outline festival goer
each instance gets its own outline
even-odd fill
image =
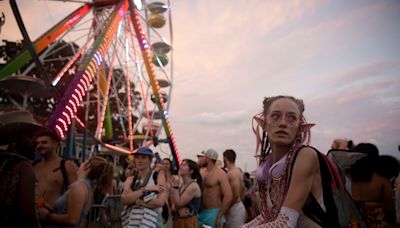
[[[380,167],[384,165],[379,164],[379,152],[375,145],[368,143],[359,143],[354,149],[354,151],[368,154],[369,155],[358,160],[350,169],[351,182],[352,180],[351,191],[352,197],[356,205],[364,216],[371,227],[390,227],[394,225],[395,217],[394,194],[391,182],[389,178],[378,174],[377,167]]]
[[[104,193],[109,189],[112,184],[113,172],[113,168],[112,164],[102,157],[97,156],[93,156],[83,163],[79,168],[77,172],[78,180],[71,184],[65,193],[54,202],[54,210],[51,211],[43,207],[39,208],[40,217],[46,221],[46,228],[67,227],[85,227],[87,215],[93,203],[94,197],[94,192],[96,191]]]
[[[399,174],[400,170],[400,164],[398,160],[394,157],[389,155],[380,155],[377,159],[375,165],[376,163],[376,167],[375,169],[377,174],[381,176],[385,177],[389,179],[393,187],[395,184],[395,180]]]
[[[155,157],[154,161],[154,165],[157,165],[161,163],[161,161],[162,161],[160,156],[158,152],[156,152],[155,154],[154,152],[154,157]]]
[[[336,139],[332,142],[331,149],[337,150],[335,149],[344,150],[352,150],[353,148],[353,142],[352,140],[342,139]]]
[[[77,172],[78,168],[74,161],[62,159],[57,152],[60,146],[59,138],[54,133],[49,130],[46,130],[39,133],[36,137],[36,150],[42,155],[43,159],[35,164],[34,163],[34,168],[37,179],[37,193],[40,200],[45,202],[45,206],[49,209],[53,209],[55,201],[67,190],[69,185],[77,180]]]
[[[229,208],[232,200],[232,192],[229,183],[228,177],[226,173],[220,168],[216,167],[216,162],[218,158],[218,153],[213,149],[209,149],[204,152],[205,158],[205,162],[206,168],[200,170],[202,181],[202,210],[199,215],[201,225],[206,225],[217,228],[222,227],[225,220],[224,215]]]
[[[247,221],[250,221],[256,217],[255,209],[253,208],[252,199],[252,195],[255,194],[252,189],[253,189],[253,184],[250,178],[250,174],[247,172],[246,171],[243,175],[244,188],[243,199],[243,204],[246,210],[247,217]]]
[[[227,173],[230,185],[232,191],[233,199],[228,210],[225,215],[226,220],[225,225],[226,228],[240,227],[242,225],[246,222],[246,210],[242,202],[241,195],[244,189],[243,175],[241,171],[235,166],[236,154],[234,150],[228,149],[223,152],[223,159],[225,166],[227,169]]]
[[[173,175],[174,170],[172,162],[169,158],[166,158],[162,159],[160,164],[161,164],[165,173],[166,181],[166,186],[165,186],[168,193],[170,193],[175,178],[176,179],[180,180],[178,179],[180,178],[175,175]],[[168,197],[168,198],[166,202],[163,207],[162,216],[164,220],[164,225],[168,226],[172,225],[172,210],[171,195],[167,193]]]
[[[5,148],[0,148],[0,222],[1,226],[6,228],[17,227],[28,227],[33,228],[40,227],[35,201],[35,176],[31,161],[34,157],[34,153],[33,134],[39,130],[43,129],[33,118],[29,112],[23,111],[14,111],[0,115],[0,145]]]
[[[200,209],[201,201],[201,179],[197,163],[189,159],[184,159],[179,170],[179,175],[182,177],[183,181],[182,185],[180,185],[179,181],[175,179],[173,188],[171,191],[171,200],[175,207],[176,213],[175,211],[173,226],[175,228],[198,228],[199,226],[198,214]]]
[[[174,181],[174,177],[173,173],[174,171],[173,167],[172,162],[169,158],[165,158],[161,160],[161,163],[164,168],[164,170],[166,177],[166,183],[172,185],[173,181]]]
[[[304,115],[304,105],[303,101],[290,96],[266,97],[263,102],[263,111],[254,117],[262,131],[262,140],[255,130],[258,142],[257,145],[261,145],[260,163],[257,172],[257,177],[261,199],[261,214],[242,227],[320,227],[318,224],[303,214],[302,208],[305,204],[307,198],[312,197],[317,206],[327,215],[329,222],[323,226],[338,227],[337,211],[335,205],[333,211],[327,211],[328,206],[323,193],[322,180],[319,167],[319,160],[317,152],[313,148],[302,145],[309,142],[310,130],[311,124],[307,124]]]
[[[145,223],[147,227],[162,227],[163,223],[161,215],[162,209],[167,197],[165,189],[166,183],[164,169],[160,169],[156,180],[153,179],[154,172],[151,168],[151,164],[153,156],[152,150],[146,147],[140,147],[134,154],[134,159],[136,170],[132,176],[127,178],[121,198],[122,203],[127,206],[123,213],[123,227],[142,227]]]
[[[133,161],[132,163],[129,163],[124,171],[124,173],[123,177],[119,183],[118,188],[118,193],[121,194],[122,194],[124,187],[125,182],[127,178],[133,175],[136,168],[135,169],[135,165]]]

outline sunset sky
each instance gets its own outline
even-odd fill
[[[214,148],[222,154],[223,150],[233,148],[238,154],[237,164],[248,171],[255,170],[256,162],[253,157],[255,150],[255,140],[251,127],[251,117],[260,111],[263,97],[284,94],[302,98],[306,106],[305,115],[308,121],[317,124],[312,130],[312,145],[326,153],[334,138],[348,138],[356,142],[371,142],[377,145],[381,154],[390,154],[400,158],[399,148],[400,139],[400,2],[393,0],[376,1],[372,0],[331,1],[315,0],[280,1],[258,0],[172,0],[174,64],[174,86],[170,114],[171,122],[182,157],[195,159],[195,154],[207,148]],[[80,5],[75,3],[32,1],[17,1],[32,40]],[[8,1],[1,1],[0,10],[5,12],[7,20],[0,34],[0,39],[22,39],[10,10]]]

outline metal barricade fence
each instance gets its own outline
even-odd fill
[[[111,195],[105,197],[102,202],[102,204],[94,204],[91,209],[88,215],[86,227],[91,228],[122,228],[121,214],[123,207],[121,200],[121,195]]]

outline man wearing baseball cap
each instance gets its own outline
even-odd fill
[[[202,202],[203,210],[200,212],[199,217],[201,225],[206,225],[218,228],[223,227],[224,217],[223,217],[230,205],[232,200],[232,192],[229,183],[228,177],[226,173],[221,169],[216,166],[216,162],[218,158],[218,154],[216,150],[212,149],[208,149],[202,153],[205,155],[205,164],[206,168],[199,170],[202,178]]]
[[[198,153],[197,154],[197,160],[198,158],[197,162],[200,168],[201,168],[205,167],[206,161],[204,153],[204,150]]]

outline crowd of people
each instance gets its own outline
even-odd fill
[[[2,147],[0,154],[0,223],[5,227],[84,227],[88,224],[92,206],[108,195],[119,195],[122,207],[120,227],[174,227],[178,228],[219,227],[397,227],[400,220],[400,192],[399,161],[392,156],[380,155],[377,147],[369,142],[355,144],[346,140],[334,140],[331,151],[327,155],[308,145],[310,141],[310,129],[314,124],[308,123],[304,116],[305,107],[303,101],[290,96],[277,96],[263,99],[263,111],[254,116],[258,166],[252,175],[235,166],[237,151],[230,149],[219,152],[210,148],[197,154],[197,161],[188,158],[184,159],[176,171],[174,161],[160,156],[148,147],[141,147],[132,155],[135,159],[125,162],[119,170],[103,156],[92,156],[81,164],[59,156],[60,140],[55,134],[39,125],[28,112],[21,111],[0,115],[0,143]],[[114,175],[116,170],[122,175]]]

